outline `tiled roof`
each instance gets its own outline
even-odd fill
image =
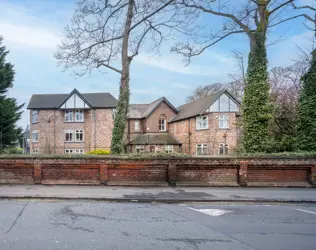
[[[177,114],[178,110],[164,97],[162,97],[158,99],[149,104],[131,104],[130,107],[128,117],[130,118],[139,119],[147,117],[163,102],[166,102]]]
[[[224,93],[228,94],[231,97],[235,100],[235,98],[228,92],[224,90],[225,91],[220,91],[210,95],[198,100],[190,102],[178,107],[179,113],[169,122],[173,122],[177,121],[196,116],[201,114],[210,106]],[[239,103],[237,100],[235,102]]]
[[[69,94],[33,94],[27,108],[30,109],[54,109],[58,108],[61,103],[67,98],[69,97]],[[93,108],[115,108],[117,103],[117,100],[109,93],[81,93],[82,96],[90,103]]]
[[[171,135],[168,133],[145,133],[147,134],[143,134],[131,141],[129,144],[134,145],[180,145],[181,143]]]

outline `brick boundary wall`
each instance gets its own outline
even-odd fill
[[[310,158],[297,157],[289,158],[238,158],[234,157],[222,158],[202,158],[198,157],[178,158],[144,159],[132,159],[116,157],[92,158],[54,158],[19,157],[15,158],[0,158],[0,184],[68,184],[91,185],[150,185],[154,186],[158,185],[187,186],[236,186],[247,187],[260,186],[264,187],[275,186],[293,187],[298,186],[308,187],[311,186],[316,186],[316,157]]]

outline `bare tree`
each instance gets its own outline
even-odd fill
[[[155,1],[147,0],[80,0],[72,18],[70,25],[66,27],[66,31],[65,38],[55,55],[60,64],[64,66],[64,69],[75,68],[75,73],[80,76],[90,72],[94,69],[110,69],[120,75],[120,88],[116,114],[112,136],[111,152],[114,154],[119,154],[123,152],[123,139],[129,105],[129,93],[130,66],[135,56],[139,54],[141,48],[149,50],[153,52],[158,52],[160,46],[163,41],[167,40],[174,31],[183,32],[188,31],[192,23],[186,10],[173,4],[176,0],[159,0]]]
[[[189,102],[201,99],[212,94],[225,89],[225,85],[221,83],[213,83],[203,86],[201,86],[201,85],[197,87],[196,88],[191,95],[187,96],[186,101],[187,102]]]
[[[215,4],[207,0],[182,0],[182,5],[199,11],[200,14],[206,14],[220,17],[226,20],[218,31],[207,35],[205,29],[203,32],[203,36],[197,37],[192,41],[182,42],[178,42],[172,49],[172,51],[183,55],[187,63],[190,63],[191,58],[199,55],[212,46],[232,35],[239,34],[246,34],[249,39],[250,51],[252,53],[257,45],[256,34],[265,37],[268,31],[268,30],[281,24],[287,22],[300,18],[305,20],[309,23],[316,23],[316,21],[310,13],[312,11],[316,11],[315,7],[309,5],[305,6],[297,6],[294,0],[285,0],[281,1],[273,0],[244,0],[244,4],[236,3],[236,1],[222,1],[218,0]],[[291,11],[292,16],[284,15],[285,11]]]

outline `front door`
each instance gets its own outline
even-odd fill
[[[156,151],[156,147],[154,146],[150,146],[149,148],[150,152],[155,152]]]

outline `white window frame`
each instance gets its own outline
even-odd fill
[[[31,154],[39,154],[39,150],[37,149],[33,149]]]
[[[84,122],[84,110],[75,110],[75,122]],[[82,119],[77,119],[77,111],[80,115],[80,118]]]
[[[74,138],[75,142],[84,142],[84,130],[82,129],[78,129],[74,131],[76,132],[73,134],[75,134]],[[82,134],[82,140],[78,140],[77,138],[77,134]]]
[[[227,115],[219,115],[219,120],[218,118],[219,124],[218,123],[219,129],[229,129],[229,116]],[[226,127],[225,125],[226,122]]]
[[[65,120],[64,118],[65,122],[74,122],[74,110],[65,110]],[[72,119],[71,120],[67,120],[67,115],[70,114],[71,112],[71,117]]]
[[[165,145],[165,152],[168,153],[173,153],[173,145]]]
[[[219,154],[222,155],[228,155],[229,153],[229,145],[226,143],[220,143],[219,146]]]
[[[160,132],[164,132],[167,131],[167,125],[166,118],[159,118],[159,130]]]
[[[74,142],[74,131],[72,130],[65,130],[65,134],[64,141],[67,142]],[[71,140],[67,140],[67,136],[65,135],[70,134],[71,134]]]
[[[135,148],[135,153],[143,153],[144,151],[144,145],[136,145]]]
[[[65,154],[74,154],[74,149],[65,149]]]
[[[32,130],[32,142],[38,142],[39,140],[39,134],[38,130],[34,130],[33,132]],[[34,140],[34,135],[37,135],[37,138],[35,139]]]
[[[33,125],[34,123],[38,123],[38,112],[39,114],[38,110],[33,110],[32,113],[32,121]],[[35,118],[37,119],[34,119]]]
[[[140,132],[140,121],[139,120],[135,120],[134,124],[134,128],[135,132]]]
[[[208,129],[208,116],[206,115],[204,116],[200,116],[196,117],[196,130],[201,130]],[[206,126],[203,125],[204,121],[206,121]]]
[[[208,152],[208,144],[197,144],[196,147],[196,155],[206,155],[210,154]],[[198,153],[198,149],[200,148],[201,150],[201,154]]]
[[[76,149],[74,150],[75,154],[84,154],[84,149]]]

